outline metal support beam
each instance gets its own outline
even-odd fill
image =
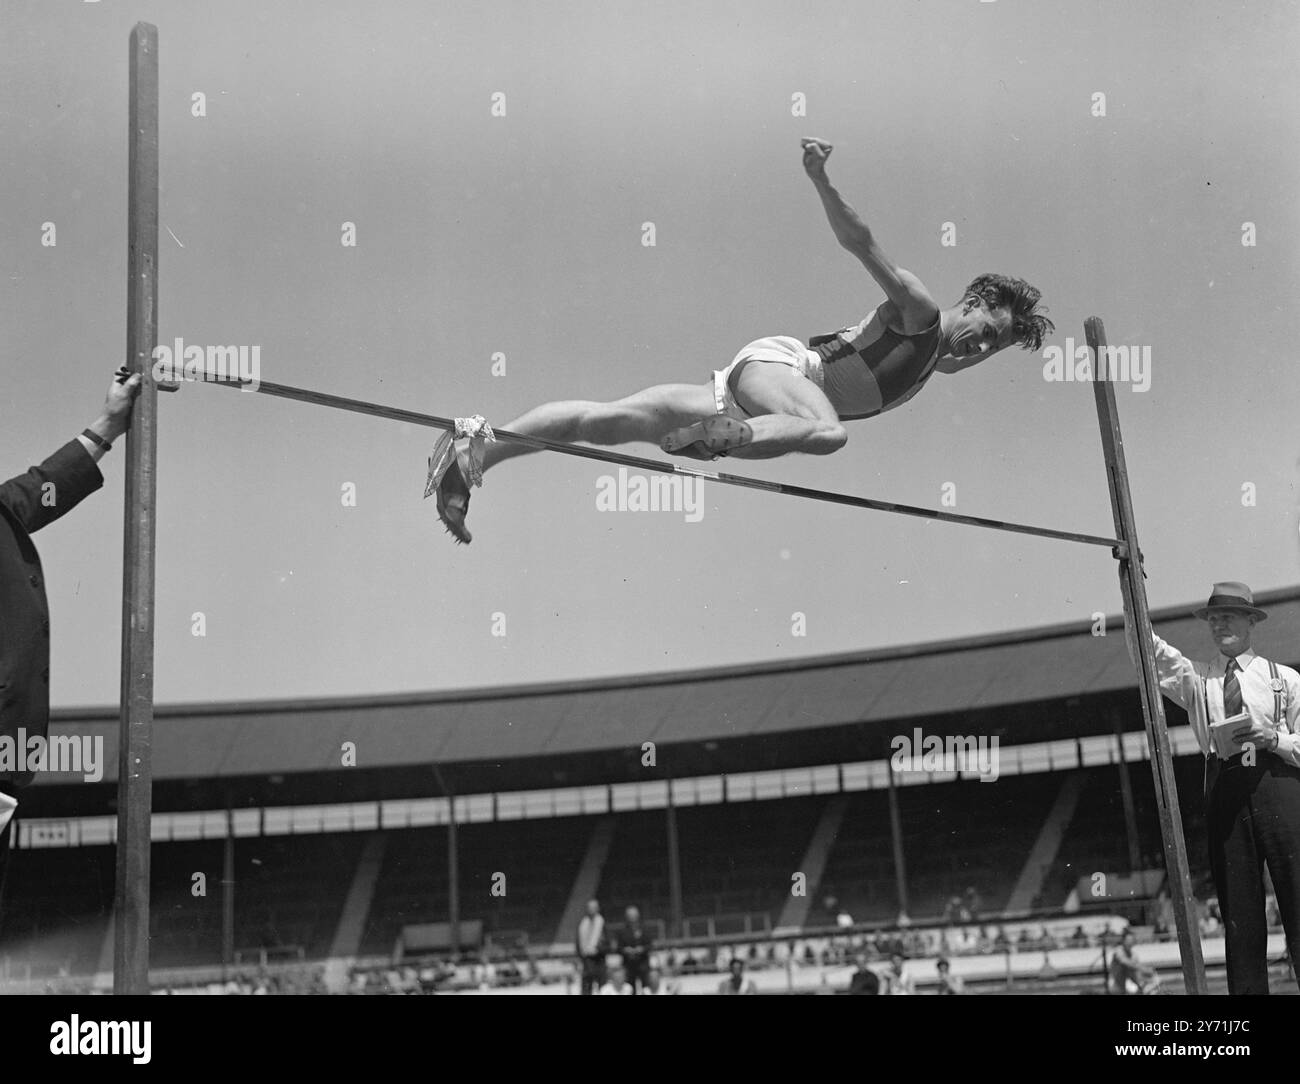
[[[114,966],[115,994],[148,994],[151,788],[151,751],[153,718],[157,428],[156,389],[150,372],[157,335],[158,294],[158,43],[156,27],[139,22],[130,34],[129,103],[128,264],[127,369],[145,376],[134,408],[126,448],[122,644]]]
[[[236,881],[235,874],[235,840],[233,826],[233,814],[231,798],[228,793],[226,815],[226,834],[223,846],[222,903],[222,976],[223,982],[229,979],[235,965],[234,952],[235,906]]]
[[[894,863],[896,886],[900,919],[906,919],[909,915],[908,881],[901,825],[901,816],[899,808],[892,761],[886,760],[888,802],[890,818],[891,841]]]
[[[1153,637],[1137,533],[1104,328],[1100,319],[1092,316],[1085,321],[1085,335],[1093,356],[1095,397],[1116,533],[1127,545],[1127,552],[1117,552],[1126,623],[1135,634],[1132,639],[1137,653],[1143,711],[1164,848],[1167,879],[1171,895],[1187,994],[1205,994],[1207,990],[1196,912],[1169,740],[1155,661]]]
[[[675,806],[672,794],[673,781],[670,777],[667,781],[668,795],[666,810],[667,845],[670,907],[669,938],[675,938],[682,936],[684,916],[680,859],[680,850]]]
[[[453,962],[459,958],[461,946],[460,911],[460,887],[457,820],[454,794],[448,793],[449,815],[447,830],[447,869],[449,936]]]

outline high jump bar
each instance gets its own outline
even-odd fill
[[[709,471],[664,461],[629,455],[604,449],[521,434],[493,427],[496,438],[558,453],[618,464],[653,472],[690,476],[724,484],[853,507],[1104,547],[1114,550],[1119,557],[1128,554],[1127,544],[1118,538],[1099,536],[954,513],[726,473]],[[234,378],[217,378],[195,382],[256,391],[267,395],[454,432],[455,420],[447,418],[270,382],[246,383]]]

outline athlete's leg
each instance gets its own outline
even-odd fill
[[[570,443],[583,442],[599,445],[614,445],[635,442],[658,443],[665,433],[711,414],[715,411],[712,383],[704,384],[667,384],[655,386],[614,402],[562,401],[546,403],[527,412],[503,427],[508,431]],[[497,441],[486,445],[483,466],[489,468],[506,459],[533,452],[538,449],[507,441]]]
[[[571,443],[582,442],[607,446],[639,441],[656,442],[667,432],[715,411],[712,382],[703,385],[673,384],[655,386],[615,402],[575,401],[551,402],[532,409],[503,427],[510,432]],[[471,490],[454,460],[438,484],[436,505],[440,519],[458,542],[469,543],[473,537],[465,526]],[[482,455],[484,471],[506,459],[540,450],[514,442],[499,440],[487,444]]]
[[[744,423],[728,418],[709,419],[669,435],[661,445],[667,451],[675,451],[694,441],[735,458],[765,459],[796,452],[823,455],[838,451],[847,442],[847,434],[833,406],[818,386],[788,364],[754,359],[747,362],[732,378],[735,399],[750,418]]]
[[[547,403],[533,409],[502,427],[510,432],[558,441],[610,445],[640,441],[658,442],[665,433],[715,411],[712,382],[703,385],[667,384],[649,388],[623,399],[607,403],[591,401],[562,401]],[[442,477],[437,490],[437,508],[440,519],[458,542],[467,543],[473,538],[465,525],[471,491],[455,461]],[[484,471],[507,459],[540,450],[504,439],[488,443],[483,451]]]

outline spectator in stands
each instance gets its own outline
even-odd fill
[[[649,970],[646,985],[642,993],[652,995],[677,995],[680,991],[679,984],[665,980],[662,971],[657,967],[652,966]]]
[[[115,439],[126,433],[142,379],[119,368],[108,392],[101,415],[88,429],[24,473],[0,484],[0,733],[9,748],[48,735],[50,688],[50,625],[44,573],[30,535],[58,519],[103,485],[103,477],[97,464]],[[0,769],[0,904],[3,900],[3,886],[18,792],[34,780],[34,771],[17,772],[15,763]],[[96,538],[96,532],[82,531],[83,538]]]
[[[1088,937],[1082,925],[1078,925],[1069,939],[1069,943],[1070,947],[1079,948],[1087,947],[1089,942]]]
[[[982,903],[981,895],[973,885],[966,888],[963,903],[967,917],[964,921],[973,922],[978,920]]]
[[[609,970],[608,980],[599,990],[600,995],[633,995],[635,991],[631,984],[626,981],[624,970],[621,966],[616,965]]]
[[[954,952],[963,955],[972,953],[976,950],[977,942],[972,928],[964,926],[958,928],[955,932],[953,939]]]
[[[868,965],[866,952],[860,952],[857,957],[856,964],[856,969],[851,978],[847,993],[853,995],[878,995],[880,991],[880,977]]]
[[[757,994],[757,989],[753,982],[745,977],[745,965],[742,959],[733,957],[730,964],[728,977],[722,980],[717,991],[722,995],[740,995]]]
[[[1011,942],[1003,926],[999,925],[996,929],[996,934],[994,938],[993,945],[994,951],[1002,953],[1010,951],[1011,947]]]
[[[1156,981],[1156,975],[1154,970],[1141,964],[1135,954],[1136,936],[1130,928],[1123,934],[1120,944],[1110,959],[1110,992],[1119,995],[1134,995],[1148,992]]]
[[[629,906],[625,913],[625,924],[619,938],[619,950],[623,968],[634,992],[639,993],[647,981],[650,964],[650,953],[653,946],[653,939],[647,929],[642,925],[639,909],[635,906]]]
[[[905,959],[903,955],[896,953],[891,957],[890,965],[884,976],[886,987],[884,992],[889,995],[912,995],[915,991],[913,978],[905,966]]]
[[[586,913],[579,922],[576,941],[581,970],[580,991],[582,995],[591,995],[600,991],[605,982],[607,940],[605,932],[605,924],[598,900],[593,898],[588,901]]]
[[[964,993],[964,983],[960,977],[952,975],[950,962],[945,958],[940,958],[937,962],[936,966],[938,974],[938,988],[937,993],[941,995],[956,995]]]

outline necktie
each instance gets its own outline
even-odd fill
[[[1243,708],[1243,702],[1238,680],[1236,675],[1239,668],[1235,658],[1228,660],[1225,672],[1224,687],[1223,693],[1224,699],[1225,718],[1229,718],[1242,712]]]

